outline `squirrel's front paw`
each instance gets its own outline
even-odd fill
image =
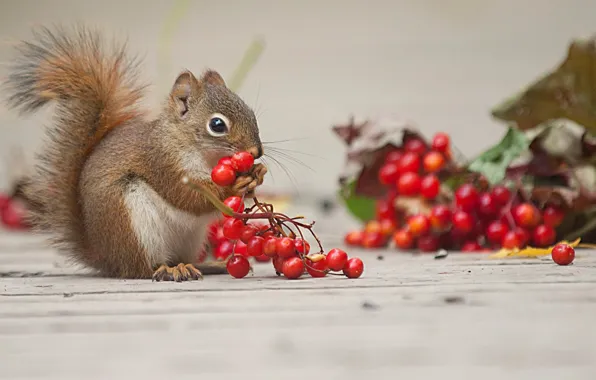
[[[254,191],[256,187],[262,184],[264,180],[264,177],[267,172],[267,168],[262,164],[260,163],[253,166],[250,173],[238,177],[235,182],[232,186],[232,190],[234,194],[240,196],[244,195],[244,197],[249,198],[254,197]]]
[[[202,274],[194,265],[190,264],[183,264],[181,263],[174,267],[170,267],[166,265],[161,265],[154,273],[152,277],[153,281],[174,281],[179,282],[183,281],[198,280],[202,279]]]

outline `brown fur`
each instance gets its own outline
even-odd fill
[[[125,45],[106,50],[99,34],[82,27],[71,31],[43,29],[32,43],[23,43],[10,75],[5,84],[9,94],[8,104],[24,113],[35,111],[53,99],[57,104],[56,121],[49,129],[49,139],[40,158],[40,165],[26,187],[26,195],[35,205],[32,221],[38,230],[53,233],[55,246],[76,261],[99,271],[102,275],[123,278],[150,278],[154,270],[133,229],[124,197],[138,183],[146,184],[171,205],[180,210],[199,216],[211,213],[216,209],[202,196],[181,183],[182,176],[194,175],[222,199],[233,194],[254,190],[263,180],[266,169],[261,165],[256,165],[252,173],[239,178],[233,186],[223,189],[213,184],[206,173],[186,172],[181,165],[181,154],[186,152],[193,157],[200,157],[199,167],[213,167],[218,159],[239,150],[249,150],[257,157],[263,153],[254,113],[238,96],[228,89],[220,75],[213,71],[206,71],[199,80],[187,70],[177,78],[160,117],[152,122],[146,121],[138,107],[144,87],[136,82],[136,61],[125,56]],[[212,136],[205,127],[214,113],[225,115],[232,125],[226,136]],[[207,272],[222,272],[222,263],[198,266]],[[181,262],[159,263],[175,267]]]

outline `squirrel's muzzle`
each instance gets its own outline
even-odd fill
[[[258,145],[260,146],[255,146],[248,149],[246,150],[256,159],[257,159],[263,156],[263,149],[262,145]]]

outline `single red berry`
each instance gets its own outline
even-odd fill
[[[535,246],[540,247],[546,247],[551,246],[555,242],[556,238],[556,232],[553,227],[542,224],[536,227],[533,232],[532,237]]]
[[[480,244],[476,241],[468,241],[463,244],[461,250],[463,252],[477,252],[482,250],[482,248]]]
[[[533,205],[529,203],[522,203],[513,208],[512,213],[514,219],[517,225],[523,228],[532,229],[536,227],[540,222],[541,217],[539,212],[537,208]]]
[[[544,210],[542,215],[544,224],[555,228],[559,226],[564,220],[565,214],[561,209],[554,206],[547,206]]]
[[[234,247],[234,243],[227,240],[224,240],[215,247],[214,252],[214,256],[216,259],[223,260],[230,256],[233,252]]]
[[[486,237],[488,241],[494,244],[501,244],[505,235],[509,230],[507,224],[500,221],[492,221],[488,226],[486,230]]]
[[[246,152],[239,152],[234,154],[231,158],[232,164],[232,168],[238,172],[243,173],[248,172],[252,167],[254,163],[254,157],[250,153]]]
[[[420,139],[416,138],[411,138],[406,141],[404,145],[404,150],[407,152],[411,152],[420,155],[424,154],[426,152],[427,148],[426,144]]]
[[[455,194],[456,204],[461,210],[469,212],[475,210],[478,204],[479,200],[478,192],[474,186],[470,184],[463,184],[456,190]]]
[[[237,219],[229,218],[224,222],[223,227],[223,233],[225,237],[231,240],[235,240],[239,239],[244,228],[244,224],[241,220]]]
[[[447,229],[451,224],[452,212],[447,206],[439,204],[433,207],[430,214],[429,218],[431,225],[432,229],[439,232]]]
[[[528,243],[530,239],[530,233],[526,230],[520,227],[516,227],[513,231],[516,233],[522,245],[522,247],[525,247]]]
[[[381,225],[379,221],[377,220],[373,220],[369,221],[365,224],[364,231],[366,233],[380,233],[381,231]]]
[[[380,227],[381,227],[380,231],[382,235],[386,237],[392,235],[395,230],[397,230],[398,226],[397,222],[393,219],[382,219],[380,222]]]
[[[464,234],[469,233],[474,230],[475,221],[472,215],[465,211],[459,210],[453,213],[452,220],[453,228],[459,231]]]
[[[228,157],[223,157],[220,159],[219,160],[217,164],[220,165],[226,165],[232,167],[233,167],[233,165],[232,161],[231,156],[226,156]]]
[[[434,135],[431,145],[434,150],[444,153],[448,152],[450,145],[450,139],[448,135],[444,133],[440,132]]]
[[[213,168],[211,175],[212,181],[219,186],[228,186],[234,183],[236,177],[236,173],[232,167],[227,165],[223,165],[219,164]]]
[[[247,257],[249,256],[247,250],[247,245],[241,241],[239,240],[233,242],[235,245],[233,251],[234,254],[238,254]]]
[[[354,246],[361,246],[364,238],[364,234],[366,234],[362,231],[352,231],[348,233],[347,233],[344,240],[347,245]]]
[[[272,263],[277,274],[282,274],[283,270],[283,265],[286,259],[282,258],[278,256],[274,256],[272,259]]]
[[[403,173],[399,178],[397,182],[397,188],[400,195],[409,196],[415,196],[420,192],[421,182],[419,175],[415,173],[411,172]]]
[[[326,258],[327,265],[330,270],[334,271],[338,271],[342,270],[345,264],[348,259],[348,256],[346,252],[342,250],[337,248],[333,248],[327,253]]]
[[[256,235],[259,230],[257,227],[251,224],[246,224],[248,225],[243,226],[240,237],[240,240],[246,244]]]
[[[263,254],[268,255],[266,256],[272,257],[277,255],[277,246],[278,238],[271,236],[273,237],[269,237],[265,238],[265,240],[263,244]]]
[[[208,237],[209,241],[212,245],[216,245],[227,239],[226,238],[223,234],[223,227],[215,223],[208,233]]]
[[[351,278],[359,278],[362,274],[364,269],[364,265],[361,259],[357,258],[358,257],[354,257],[347,260],[343,268],[343,272],[346,277]]]
[[[292,239],[288,237],[284,237],[279,239],[278,239],[276,248],[277,252],[277,253],[280,257],[287,258],[294,256],[296,253],[294,242],[294,239]]]
[[[521,249],[524,245],[520,237],[520,234],[516,233],[516,231],[512,230],[514,231],[509,231],[505,234],[501,243],[501,246],[506,249],[514,249],[516,248]]]
[[[238,255],[233,255],[228,261],[226,265],[227,270],[230,275],[236,278],[242,278],[246,276],[250,271],[250,264],[248,260],[244,256]]]
[[[393,235],[393,241],[397,248],[404,250],[407,250],[412,248],[414,244],[414,238],[408,229],[403,229],[396,231]]]
[[[266,255],[262,255],[258,256],[255,256],[255,260],[258,262],[267,262],[272,259],[270,257]]]
[[[300,238],[296,238],[294,242],[295,246],[295,249],[298,253],[306,255],[310,252],[310,245],[307,241]]]
[[[437,151],[431,151],[424,156],[423,161],[423,166],[424,170],[428,173],[432,173],[440,171],[445,165],[445,160],[444,155]]]
[[[508,203],[511,197],[511,193],[507,187],[501,185],[497,185],[492,188],[491,193],[491,194],[498,205],[502,207]]]
[[[387,200],[378,200],[376,204],[376,216],[377,220],[388,219],[395,219],[396,217],[396,213],[395,208],[393,204]]]
[[[480,195],[478,205],[478,210],[481,215],[485,217],[492,217],[496,216],[499,210],[499,206],[494,197],[489,193],[484,193]]]
[[[387,240],[384,235],[380,232],[365,232],[363,240],[362,245],[365,248],[380,248],[384,246]]]
[[[438,178],[433,174],[429,174],[422,178],[420,182],[420,194],[425,198],[431,200],[437,197],[439,193],[440,189],[440,182]]]
[[[312,277],[316,278],[325,277],[327,273],[326,272],[328,268],[327,267],[326,258],[324,258],[315,262],[314,262],[307,258],[306,260],[306,264],[305,266],[307,271],[311,276]]]
[[[289,279],[296,279],[300,277],[304,273],[305,267],[302,259],[298,257],[292,257],[285,260],[282,267],[282,272],[285,277]]]
[[[432,235],[426,235],[418,238],[417,245],[418,249],[422,252],[435,252],[439,249],[440,245],[440,240],[438,236]]]
[[[396,163],[387,163],[380,168],[378,174],[378,178],[380,183],[384,185],[389,185],[393,186],[397,180],[399,176],[398,167]]]
[[[425,215],[421,214],[417,214],[410,217],[407,222],[408,227],[409,231],[412,235],[412,236],[417,237],[422,235],[426,235],[430,229],[430,223],[429,218]]]
[[[385,158],[385,163],[397,163],[403,156],[403,152],[399,150],[395,150],[397,151],[392,151],[387,154]]]
[[[238,213],[242,213],[244,211],[245,205],[241,197],[237,196],[233,196],[226,198],[223,203],[227,206],[231,208],[234,212]],[[222,215],[225,217],[229,217],[228,215],[224,214]]]
[[[554,247],[552,251],[551,256],[554,262],[558,264],[563,266],[571,264],[574,260],[575,256],[575,252],[574,248],[569,245],[563,243],[559,243]]]
[[[254,236],[246,243],[247,245],[247,254],[250,256],[259,256],[263,255],[263,248],[265,240],[263,237],[258,236]]]
[[[411,152],[406,152],[402,157],[398,163],[398,170],[400,174],[409,173],[407,172],[417,173],[419,172],[421,164],[419,155]]]

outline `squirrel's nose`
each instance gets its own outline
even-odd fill
[[[255,159],[257,159],[263,156],[263,150],[262,146],[259,145],[251,148],[247,150]]]

